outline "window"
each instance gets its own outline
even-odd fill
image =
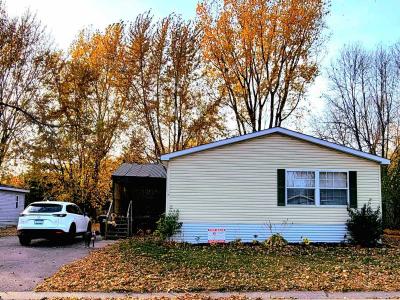
[[[287,204],[314,205],[315,203],[315,172],[311,171],[287,171]]]
[[[347,184],[347,172],[319,172],[319,176],[320,184],[319,183],[320,190],[320,205],[347,205],[347,197],[348,193]]]
[[[18,208],[19,202],[19,197],[17,194],[16,199],[16,208]]]
[[[62,210],[62,206],[58,204],[46,204],[38,203],[36,204],[32,204],[29,206],[28,207],[24,213],[52,213],[59,212]]]
[[[67,205],[66,211],[69,213],[81,215],[83,214],[79,207],[75,205]]]
[[[66,209],[66,210],[68,213],[77,214],[76,207],[73,205],[68,205]]]
[[[347,205],[348,201],[348,172],[338,171],[317,171],[288,170],[286,173],[286,201],[287,205]]]
[[[81,215],[83,215],[83,213],[81,209],[77,206],[75,206],[76,212],[76,214]]]

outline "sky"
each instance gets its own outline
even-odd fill
[[[10,15],[20,15],[27,9],[34,11],[53,37],[55,44],[59,47],[66,50],[77,34],[82,29],[90,26],[101,29],[110,24],[121,20],[132,21],[141,12],[151,10],[155,17],[163,17],[171,13],[176,13],[187,19],[194,18],[197,0],[72,0],[5,0]],[[326,70],[330,63],[337,55],[340,49],[346,44],[357,42],[368,48],[372,48],[378,45],[389,45],[400,40],[400,0],[331,0],[330,13],[327,18],[327,27],[326,32],[328,39],[321,54],[321,71],[315,82],[311,87],[308,94],[311,104],[310,109],[315,112],[323,111],[323,105],[320,96],[327,87]]]

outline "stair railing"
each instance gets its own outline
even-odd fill
[[[132,236],[132,230],[133,232],[132,226],[133,222],[132,207],[132,201],[130,201],[128,206],[127,213],[126,218],[127,216],[128,230],[128,236]]]
[[[114,202],[112,199],[106,216],[105,233],[105,237],[103,238],[107,239],[108,230],[108,226],[111,215],[112,210]]]

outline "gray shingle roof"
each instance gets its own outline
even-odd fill
[[[162,178],[166,178],[166,171],[165,167],[161,164],[136,164],[122,163],[117,170],[116,169],[112,175],[113,176],[124,176],[139,177]]]

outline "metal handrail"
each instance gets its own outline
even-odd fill
[[[114,202],[112,199],[106,216],[105,232],[105,237],[103,238],[107,239],[108,227],[109,220],[111,213]]]
[[[128,228],[128,236],[131,236],[132,230],[132,210],[131,212],[132,208],[132,201],[130,201],[128,206],[127,213],[126,218],[127,216]]]

